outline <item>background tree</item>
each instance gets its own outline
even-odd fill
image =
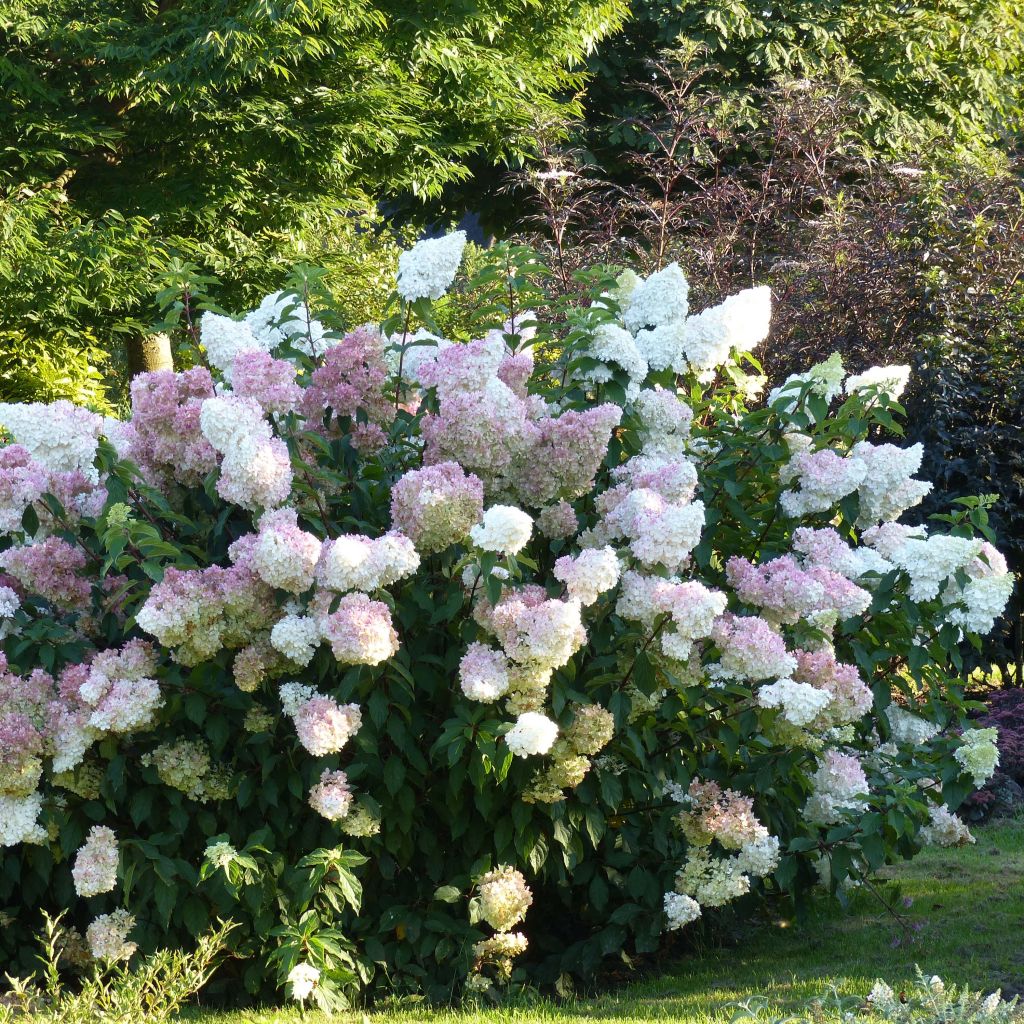
[[[623,88],[623,83],[647,80],[646,63],[662,50],[683,44],[703,46],[707,63],[717,66],[718,86],[756,120],[756,91],[778,78],[811,79],[844,74],[859,85],[859,129],[865,141],[880,153],[900,154],[941,138],[944,147],[982,148],[1021,126],[1021,71],[1024,60],[1024,12],[1015,0],[933,0],[893,4],[884,0],[786,0],[782,2],[743,0],[634,0],[631,17],[621,32],[605,42],[589,64],[597,75],[588,92],[589,123],[596,128],[595,145],[633,140],[608,128],[608,123],[644,104],[641,90]]]
[[[466,177],[469,157],[491,164],[519,160],[532,149],[534,122],[579,110],[569,97],[581,86],[582,61],[599,39],[621,23],[625,0],[562,0],[524,5],[515,0],[439,3],[417,0],[314,0],[308,3],[267,0],[122,0],[87,6],[72,0],[9,0],[0,12],[0,84],[6,99],[0,114],[0,345],[30,367],[74,351],[93,366],[116,337],[139,347],[148,327],[154,276],[176,255],[220,276],[234,302],[270,287],[297,259],[324,262],[357,246],[371,257],[373,242],[347,218],[394,196],[435,197],[446,183]]]

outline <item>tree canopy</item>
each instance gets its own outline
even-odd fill
[[[382,199],[403,194],[430,197],[467,174],[467,159],[513,163],[532,149],[535,124],[573,111],[587,54],[625,15],[625,0],[193,0],[112,0],[99,5],[70,0],[8,0],[0,10],[0,193],[0,335],[8,349],[70,339],[77,346],[108,343],[112,332],[137,333],[142,327],[155,273],[176,255],[255,287],[297,258],[321,257],[346,234],[346,216]]]
[[[703,47],[706,60],[721,70],[721,88],[749,104],[752,92],[776,78],[848,77],[860,87],[864,139],[874,150],[891,155],[920,149],[934,139],[975,150],[1021,128],[1024,103],[1024,11],[1016,0],[766,0],[634,0],[632,16],[622,31],[604,45],[590,63],[597,75],[590,92],[590,106],[595,119],[629,113],[640,94],[622,88],[623,82],[645,78],[645,65],[659,50],[683,44]]]

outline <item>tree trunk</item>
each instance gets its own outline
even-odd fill
[[[129,374],[133,378],[141,373],[159,370],[174,370],[173,361],[169,335],[161,334],[131,336],[127,342],[127,359]]]

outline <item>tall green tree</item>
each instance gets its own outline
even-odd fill
[[[706,61],[715,66],[721,88],[741,103],[749,103],[753,92],[777,78],[816,79],[841,76],[857,84],[862,100],[861,124],[865,140],[876,152],[892,156],[921,150],[936,140],[970,150],[982,148],[1022,128],[1024,104],[1024,7],[1016,0],[686,0],[634,0],[631,17],[621,32],[607,41],[590,63],[596,74],[587,102],[594,122],[631,113],[644,95],[622,83],[646,79],[646,63],[660,51],[681,45],[702,47]]]
[[[353,240],[352,214],[395,196],[436,197],[446,184],[465,178],[469,159],[496,164],[520,160],[534,145],[535,125],[573,112],[587,53],[622,22],[625,0],[104,0],[4,0],[0,5],[0,277],[0,350],[23,364],[44,353],[98,351],[117,336],[138,340],[146,330],[153,276],[175,256],[189,259],[226,280],[264,287],[295,259],[324,260]]]

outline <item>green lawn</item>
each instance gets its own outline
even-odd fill
[[[912,978],[916,963],[928,974],[987,991],[1002,987],[1005,995],[1024,991],[1024,821],[976,829],[977,845],[965,849],[929,850],[910,864],[886,870],[882,877],[899,881],[902,896],[914,902],[902,912],[918,929],[912,942],[892,943],[900,928],[868,893],[859,893],[848,913],[823,903],[809,921],[779,920],[756,928],[734,948],[716,950],[668,967],[660,978],[636,983],[597,998],[498,1011],[455,1013],[411,1009],[349,1014],[339,1019],[345,1024],[488,1024],[541,1022],[622,1024],[671,1020],[686,1024],[720,1024],[729,1020],[728,1004],[756,993],[785,1008],[826,992],[832,983],[846,994],[866,994],[875,978],[883,977],[891,983]],[[322,1018],[311,1013],[302,1018],[297,1011],[266,1010],[224,1014],[196,1014],[188,1019],[198,1024],[319,1024]]]

